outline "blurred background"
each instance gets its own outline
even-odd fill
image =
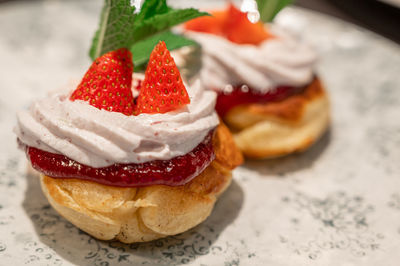
[[[400,0],[295,0],[295,5],[334,16],[368,29],[388,38],[400,44]],[[0,0],[0,5],[3,3],[15,1],[22,1],[31,2],[37,0]],[[50,1],[62,1],[60,0],[47,0]]]
[[[400,44],[400,0],[298,0],[294,2],[296,5],[331,15],[353,23],[373,31],[386,37]]]

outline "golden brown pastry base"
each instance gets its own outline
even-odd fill
[[[329,126],[330,116],[330,110],[328,97],[320,81],[317,77],[302,93],[290,97],[280,102],[264,104],[251,104],[238,106],[229,111],[224,118],[224,122],[230,127],[233,132],[236,144],[246,157],[258,159],[279,157],[296,152],[300,152],[305,150],[320,138]]]
[[[220,125],[214,135],[213,142],[216,158],[202,173],[186,185],[175,187],[159,185],[137,188],[123,188],[107,186],[92,182],[75,179],[58,179],[45,176],[41,176],[42,189],[52,206],[63,216],[72,223],[84,231],[101,240],[109,240],[116,239],[125,243],[141,242],[148,241],[183,232],[199,224],[209,216],[218,197],[229,185],[231,181],[231,170],[243,162],[242,154],[235,146],[230,132],[224,125]]]

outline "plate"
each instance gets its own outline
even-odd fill
[[[148,243],[127,245],[114,242],[98,241],[77,229],[54,211],[41,193],[37,178],[27,172],[27,164],[24,154],[18,150],[12,129],[15,124],[15,113],[52,90],[65,85],[72,79],[80,78],[90,63],[87,54],[92,35],[97,25],[101,1],[37,1],[6,2],[0,6],[0,74],[0,142],[0,265],[178,265],[182,264],[207,265],[396,265],[400,258],[400,131],[400,46],[370,32],[327,16],[297,8],[288,8],[278,16],[277,23],[289,29],[314,46],[320,54],[318,72],[325,83],[330,95],[332,108],[332,125],[328,133],[307,152],[271,161],[249,161],[234,171],[234,182],[218,202],[212,214],[204,223],[183,234]],[[180,1],[187,5],[199,2]],[[201,1],[205,6],[212,1]]]

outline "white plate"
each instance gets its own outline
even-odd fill
[[[330,132],[306,153],[272,161],[248,162],[234,172],[234,183],[222,197],[208,220],[194,229],[181,235],[145,244],[125,245],[113,242],[98,241],[83,233],[59,216],[48,204],[41,192],[36,178],[26,174],[26,160],[22,152],[18,150],[12,130],[17,110],[27,107],[33,100],[45,96],[46,92],[64,85],[71,79],[79,79],[90,63],[87,54],[90,41],[97,24],[101,1],[26,1],[4,3],[0,7],[0,136],[0,265],[139,265],[170,265],[187,263],[197,265],[395,265],[400,261],[400,50],[399,46],[383,38],[349,24],[313,12],[292,8],[281,13],[276,22],[300,34],[317,48],[321,55],[318,70],[328,89],[332,104],[332,126]]]

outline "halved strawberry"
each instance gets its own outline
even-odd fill
[[[229,15],[226,10],[223,10],[219,11],[214,11],[212,12],[212,16],[204,16],[193,19],[189,21],[184,24],[185,29],[198,32],[204,32],[216,35],[224,36],[224,25],[226,22],[228,14]]]
[[[137,107],[136,114],[145,113],[165,113],[171,111],[177,110],[190,103],[189,97],[180,75],[180,73],[164,42],[160,41],[155,47],[150,56],[149,62],[145,73],[145,77],[140,90],[140,94],[137,100]]]
[[[91,105],[99,109],[104,109],[113,112],[119,112],[128,115],[133,115],[133,98],[131,88],[133,67],[132,60],[132,55],[130,51],[124,48],[122,48],[117,50],[109,52],[96,59],[92,64],[75,91],[71,94],[70,99],[71,101],[80,100],[86,101]]]
[[[232,42],[240,44],[252,44],[257,45],[266,39],[275,37],[270,33],[269,33],[261,22],[252,23],[247,19],[247,14],[242,12],[231,3],[226,10],[220,11],[212,12],[212,16],[203,16],[190,21],[185,24],[185,28],[188,30],[207,33],[225,37]]]
[[[228,13],[227,18],[228,18],[224,26],[224,31],[226,35],[226,38],[235,43],[242,44],[252,44],[256,45],[273,36],[267,32],[264,26],[261,22],[254,23],[250,22],[247,17],[247,13],[242,13],[235,5],[231,4],[229,5],[227,12]]]

